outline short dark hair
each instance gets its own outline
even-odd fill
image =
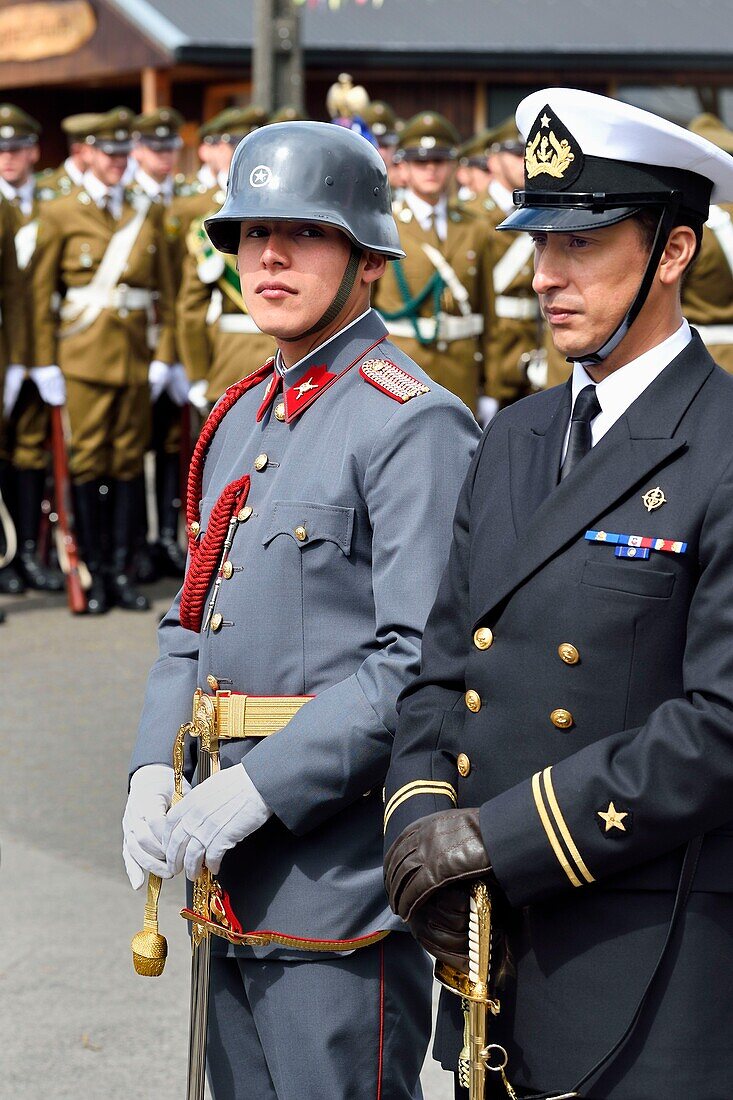
[[[640,210],[631,217],[638,228],[644,248],[649,252],[653,245],[660,217],[661,211],[656,207],[647,207]],[[693,256],[683,274],[682,282],[684,283],[698,257],[702,243],[703,223],[688,217],[679,217],[675,222],[673,227],[680,225],[685,225],[693,229],[696,239],[696,248]]]

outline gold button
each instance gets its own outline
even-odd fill
[[[219,682],[212,674],[207,677],[207,684],[211,691],[219,691]]]
[[[233,576],[234,569],[233,565],[231,561],[228,560],[223,564],[221,572],[224,579],[229,579]]]
[[[253,513],[253,509],[251,506],[247,505],[239,511],[237,518],[239,522],[246,522],[250,518]]]
[[[296,539],[300,542],[304,542],[307,540],[308,536],[305,526],[300,525],[295,528],[294,533]]]
[[[569,643],[561,643],[558,647],[558,653],[562,661],[569,665],[574,665],[578,663],[580,659],[580,655],[579,652],[575,646]]]
[[[559,729],[568,729],[573,725],[574,721],[572,714],[567,709],[559,708],[553,711],[550,716],[550,719],[554,726]]]
[[[220,613],[216,613],[212,616],[211,623],[211,628],[213,632],[218,632],[222,626],[223,620],[223,615]]]
[[[465,702],[468,709],[474,713],[478,713],[481,708],[481,699],[478,693],[474,690],[470,689],[465,694]]]
[[[483,627],[476,630],[473,636],[475,646],[480,650],[485,650],[491,647],[494,639],[493,633],[489,627]]]
[[[268,463],[268,457],[266,453],[260,453],[254,461],[254,467],[257,472],[261,472],[267,467]]]
[[[457,770],[462,777],[466,777],[469,775],[471,768],[471,763],[469,757],[464,753],[460,753],[457,758]]]
[[[191,535],[195,538],[199,535],[201,528],[200,522],[195,521],[190,524],[189,530]]]
[[[275,418],[282,423],[285,419],[285,406],[284,402],[279,402],[275,407],[274,412]]]

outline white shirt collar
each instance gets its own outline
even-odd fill
[[[155,199],[160,196],[166,203],[170,202],[173,192],[173,176],[169,176],[160,184],[142,169],[139,169],[135,177],[137,182],[148,197]]]
[[[83,181],[83,186],[96,205],[101,209],[108,195],[111,201],[111,212],[115,218],[120,218],[124,199],[124,188],[121,183],[109,189],[88,169],[84,174]]]
[[[84,171],[78,168],[78,167],[72,158],[67,158],[64,162],[63,166],[66,173],[74,185],[79,186],[83,186]]]
[[[596,385],[596,395],[601,407],[601,413],[593,420],[591,426],[592,443],[594,447],[630,406],[687,345],[693,337],[688,321],[684,320],[677,331],[661,343],[615,371]],[[593,381],[582,366],[576,363],[573,368],[572,381],[572,396],[573,406],[580,391]],[[565,442],[566,449],[569,432],[569,424]]]
[[[447,233],[447,200],[445,195],[441,196],[435,207],[419,197],[411,189],[405,189],[404,200],[410,208],[418,223],[424,231],[429,230],[433,216],[435,220],[435,227],[440,240],[445,240]]]
[[[34,177],[30,176],[23,184],[18,187],[12,185],[0,177],[0,189],[7,200],[10,201],[17,199],[22,213],[27,217],[32,213],[36,183]]]
[[[202,164],[197,173],[197,177],[200,183],[204,186],[207,191],[215,187],[217,182],[216,177],[209,166],[210,165]]]
[[[334,340],[355,325],[361,321],[372,311],[371,305],[367,310],[358,317],[335,333],[320,345],[319,345],[305,356],[290,367],[284,367],[279,349],[276,354],[275,365],[277,371],[283,378],[288,371],[293,371],[308,359],[319,353]]]
[[[495,202],[505,213],[509,213],[514,210],[513,193],[497,180],[493,179],[489,182],[488,189],[489,193]]]

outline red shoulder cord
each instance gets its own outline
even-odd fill
[[[206,421],[195,446],[190,465],[187,490],[186,509],[189,556],[189,563],[183,585],[180,606],[180,622],[184,628],[197,632],[201,629],[206,595],[214,572],[219,562],[230,521],[235,512],[243,507],[249,490],[250,478],[245,475],[226,486],[214,505],[204,535],[199,540],[200,526],[199,502],[201,498],[205,460],[210,445],[221,421],[240,398],[249,390],[260,383],[273,369],[274,359],[270,358],[256,371],[229,387]]]

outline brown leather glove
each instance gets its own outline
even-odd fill
[[[417,909],[433,894],[442,887],[461,882],[468,882],[490,872],[490,863],[480,831],[478,808],[460,808],[428,815],[405,829],[389,849],[385,862],[385,883],[391,907],[403,920],[409,923]]]
[[[469,886],[449,886],[438,890],[417,910],[409,922],[410,931],[427,952],[439,960],[467,974],[468,971]]]

